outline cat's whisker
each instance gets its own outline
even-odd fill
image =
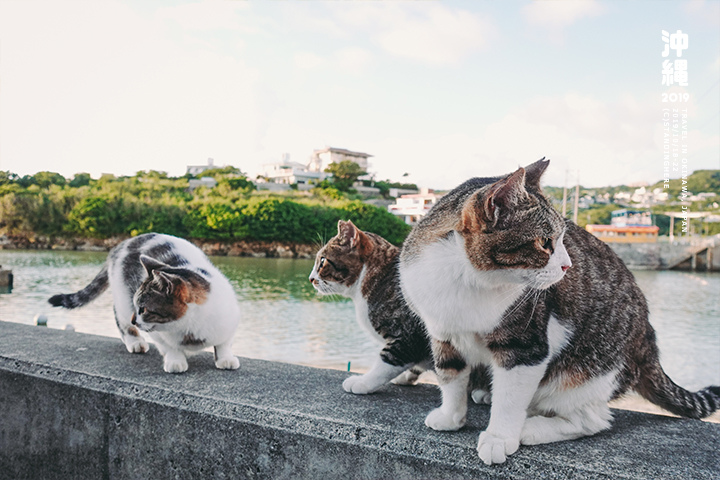
[[[528,281],[515,287],[515,289],[506,294],[503,300],[506,300],[513,297],[513,296],[517,295],[518,291],[523,291],[521,297],[516,300],[513,305],[511,309],[503,313],[503,317],[509,317],[516,311],[523,306],[526,300],[533,294],[533,290]]]
[[[523,332],[527,331],[527,329],[530,325],[534,317],[534,313],[537,306],[539,300],[541,296],[545,294],[545,290],[535,290],[536,293],[534,298],[532,310],[528,318],[528,321],[523,330]]]

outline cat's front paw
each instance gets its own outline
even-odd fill
[[[439,407],[430,412],[425,419],[425,425],[435,430],[442,431],[453,431],[458,430],[464,426],[466,422],[466,414],[456,413],[448,414]]]
[[[475,404],[480,404],[491,405],[491,393],[488,392],[482,389],[477,389],[472,391],[471,396],[472,399]]]
[[[477,449],[479,457],[484,463],[488,465],[504,463],[508,456],[516,452],[519,447],[519,440],[503,437],[484,431],[479,436]]]
[[[375,392],[382,385],[378,385],[368,382],[366,375],[358,375],[349,377],[343,381],[342,388],[347,392],[357,394],[367,394]]]
[[[138,338],[133,340],[125,342],[126,349],[131,353],[145,353],[149,350],[149,346],[147,342],[142,339]]]
[[[396,385],[408,386],[412,386],[416,384],[419,377],[419,375],[411,369],[408,369],[390,381]]]
[[[240,364],[239,359],[234,356],[230,356],[232,357],[227,357],[216,360],[215,364],[218,369],[234,370],[239,368]]]
[[[164,371],[168,373],[182,373],[188,370],[188,366],[187,361],[185,357],[177,356],[173,356],[167,355],[164,359]]]

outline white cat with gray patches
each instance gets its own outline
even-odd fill
[[[96,298],[110,286],[113,297],[115,319],[123,342],[130,353],[146,353],[150,347],[138,331],[147,332],[163,356],[165,372],[182,373],[188,369],[187,355],[212,346],[215,352],[215,366],[220,369],[239,369],[239,361],[232,353],[232,340],[240,318],[240,309],[233,289],[226,277],[214,266],[203,252],[186,240],[163,234],[148,233],[122,242],[110,251],[106,264],[90,284],[76,293],[56,295],[49,299],[50,304],[71,309],[83,306]]]

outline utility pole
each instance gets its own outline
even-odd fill
[[[578,217],[579,195],[579,169],[577,172],[577,179],[575,193],[574,203],[574,207],[573,222],[577,224]]]
[[[565,180],[563,189],[562,210],[562,214],[563,218],[566,218],[567,208],[567,185],[568,171],[566,168],[565,176]]]

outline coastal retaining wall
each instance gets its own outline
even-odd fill
[[[668,269],[674,267],[676,262],[684,258],[688,258],[698,248],[693,245],[674,244],[662,242],[655,243],[608,243],[611,248],[625,263],[631,269],[644,269],[659,270]],[[720,244],[716,244],[710,256],[712,263],[709,270],[716,271],[720,271]],[[706,265],[704,263],[698,267],[702,271],[706,271]],[[705,261],[707,257],[704,253],[701,261]]]
[[[481,463],[474,452],[478,435],[488,422],[490,407],[470,405],[467,426],[458,432],[434,432],[423,425],[424,416],[441,401],[438,390],[429,384],[412,387],[389,385],[374,395],[356,396],[343,392],[341,383],[348,373],[242,358],[239,371],[215,370],[210,352],[191,357],[189,371],[179,376],[162,372],[160,355],[153,349],[146,355],[128,354],[119,340],[0,321],[0,479],[144,478],[401,479],[693,479],[716,479],[720,468],[720,425],[703,422],[617,410],[611,431],[574,441],[522,448],[503,465],[488,467]]]

